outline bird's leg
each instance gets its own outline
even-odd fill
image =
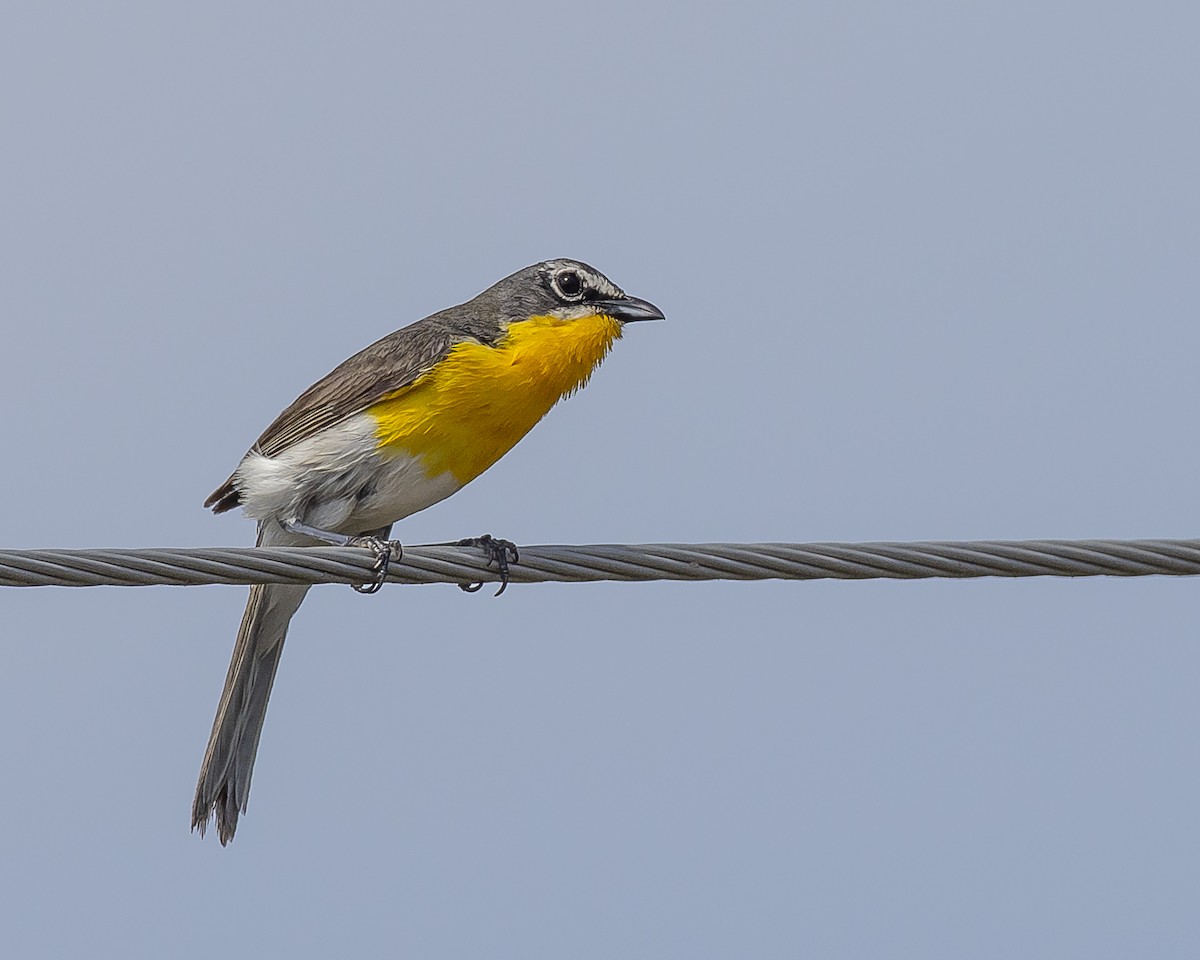
[[[391,562],[400,560],[404,554],[400,541],[388,539],[392,524],[358,535],[347,535],[320,529],[295,520],[284,520],[280,524],[290,532],[306,536],[336,546],[364,547],[375,553],[375,562],[372,567],[374,577],[370,583],[361,585],[350,584],[355,591],[365,594],[377,593],[386,580]]]
[[[444,545],[465,546],[475,546],[481,548],[487,558],[487,567],[496,564],[502,583],[494,596],[498,596],[504,592],[509,582],[509,564],[519,562],[519,553],[515,544],[508,540],[496,538],[489,534],[485,534],[479,537],[467,538]],[[476,592],[482,588],[482,582],[459,584],[460,588],[466,592]]]

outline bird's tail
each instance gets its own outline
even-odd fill
[[[214,817],[222,846],[234,837],[239,815],[246,810],[252,772],[268,701],[290,621],[310,587],[303,585],[253,585],[250,592],[199,777],[192,812],[192,828],[204,834],[210,818]],[[299,546],[312,541],[287,532],[272,521],[259,522],[258,546]]]

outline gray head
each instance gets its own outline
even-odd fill
[[[628,295],[602,273],[586,263],[570,259],[553,259],[529,266],[498,282],[464,305],[477,315],[496,319],[501,323],[515,322],[535,316],[554,316],[567,321],[597,314],[609,316],[623,323],[664,318],[662,312],[650,302]]]

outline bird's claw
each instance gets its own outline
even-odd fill
[[[468,538],[455,542],[456,546],[475,546],[481,548],[487,558],[487,567],[495,563],[500,576],[500,586],[494,596],[500,596],[505,590],[509,582],[509,564],[519,562],[519,552],[515,544],[508,540],[492,537],[489,533],[479,537]],[[458,584],[464,592],[473,593],[482,588],[483,582]]]
[[[374,576],[371,582],[364,584],[350,584],[354,590],[362,594],[373,594],[379,591],[387,579],[391,563],[402,559],[403,551],[401,543],[395,540],[386,540],[373,536],[363,536],[353,538],[350,545],[367,548],[375,554],[375,561],[371,569]]]

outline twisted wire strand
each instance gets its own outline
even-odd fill
[[[735,580],[904,579],[1002,577],[1200,575],[1200,539],[1144,539],[1122,540],[934,541],[930,542],[588,545],[584,546],[549,545],[521,547],[520,561],[509,568],[512,583],[675,580],[679,581]],[[279,583],[370,583],[373,554],[365,549],[333,547],[289,548],[186,548],[90,550],[0,550],[0,586],[132,586]],[[405,547],[403,559],[392,564],[388,582],[408,584],[498,582],[499,575],[473,547],[431,545]]]

